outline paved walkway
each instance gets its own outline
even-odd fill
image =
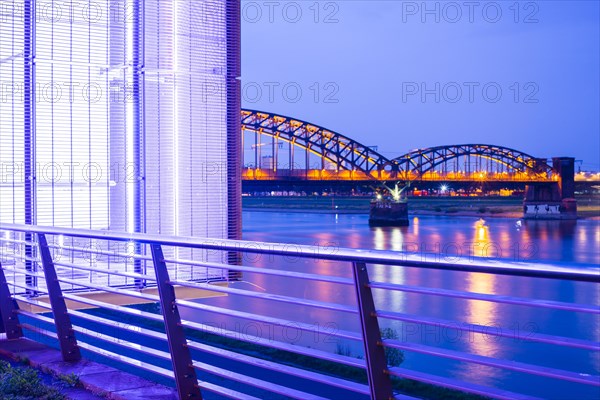
[[[57,376],[73,374],[78,376],[84,388],[69,388],[60,391],[71,399],[84,400],[97,400],[101,398],[135,400],[139,399],[164,400],[174,400],[178,398],[175,390],[143,379],[134,375],[100,364],[86,360],[75,362],[64,362],[59,351],[44,345],[24,338],[13,340],[0,339],[0,354],[13,360],[29,360],[30,366],[40,369],[44,372]]]

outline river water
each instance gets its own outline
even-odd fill
[[[519,263],[547,263],[592,268],[600,264],[600,221],[522,221],[507,218],[443,217],[427,216],[411,217],[410,226],[398,228],[369,228],[366,215],[267,212],[251,211],[243,214],[244,240],[318,245],[327,253],[339,247],[405,251],[418,255],[424,259],[440,259],[451,262],[459,256],[475,261],[479,257],[491,257]],[[479,301],[455,299],[391,291],[373,290],[378,309],[436,318],[486,326],[490,331],[509,333],[508,338],[434,325],[383,321],[383,327],[392,329],[399,340],[594,375],[600,375],[600,353],[584,350],[570,349],[524,340],[530,336],[543,333],[596,341],[600,341],[600,320],[597,314],[576,313]],[[234,296],[202,300],[209,304],[317,325],[319,332],[305,332],[289,326],[284,328],[213,315],[203,316],[184,311],[183,316],[244,334],[251,334],[360,357],[362,351],[361,344],[332,337],[330,333],[358,329],[357,317],[351,314]],[[370,280],[448,289],[562,301],[600,306],[598,285],[557,280],[524,278],[374,265],[369,267]],[[546,378],[408,352],[401,367],[537,396],[556,399],[600,399],[598,387],[561,382]],[[353,288],[348,286],[246,273],[242,281],[233,285],[237,288],[344,304],[355,304]],[[248,256],[243,264],[321,274],[351,277],[349,264],[299,259],[286,259],[263,256]]]

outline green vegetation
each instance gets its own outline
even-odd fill
[[[66,385],[66,386],[71,387],[77,387],[81,386],[80,377],[73,373],[66,375],[59,375],[56,377]]]
[[[388,366],[393,366],[393,367],[401,365],[404,360],[404,354],[401,350],[394,348],[385,348],[385,353]],[[382,339],[393,339],[395,340],[399,338],[398,333],[394,330],[390,328],[385,328],[381,330],[381,335]]]
[[[30,360],[29,358],[25,356],[26,357],[20,357],[19,356],[18,361],[24,365],[30,365]]]
[[[5,400],[62,400],[67,399],[57,388],[44,384],[38,372],[31,368],[23,366],[14,367],[9,363],[5,361],[0,361],[0,399]]]

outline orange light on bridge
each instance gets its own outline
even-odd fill
[[[242,172],[242,179],[249,180],[273,180],[277,178],[274,173],[268,170],[262,170],[258,168],[254,169],[255,168],[245,168]]]

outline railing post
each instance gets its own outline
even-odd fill
[[[353,272],[362,332],[369,387],[370,387],[371,397],[374,400],[392,399],[392,389],[390,377],[386,372],[387,368],[387,363],[383,346],[381,344],[382,340],[375,308],[371,289],[368,287],[369,279],[366,264],[363,262],[353,262]]]
[[[146,274],[145,261],[139,260],[141,259],[134,258],[133,262],[134,266],[134,272],[138,274]],[[146,280],[138,278],[135,278],[134,281],[136,288],[141,289],[146,288],[147,284]],[[140,244],[136,243],[133,250],[135,256],[142,253],[142,248]]]
[[[176,384],[180,399],[202,399],[195,370],[192,363],[192,359],[185,335],[176,301],[175,291],[173,287],[169,282],[169,276],[162,249],[160,245],[151,245],[151,249],[163,317],[175,376]]]
[[[81,359],[81,355],[65,302],[50,251],[46,238],[44,234],[38,234],[40,254],[49,297],[54,318],[57,335],[62,355],[64,361],[77,361]]]
[[[32,260],[35,256],[34,251],[34,246],[30,244],[25,244],[25,270],[29,273],[37,273],[35,266],[35,264]],[[38,280],[37,276],[32,276],[28,274],[25,277],[25,282],[27,286],[37,288],[38,286]],[[26,242],[34,242],[33,234],[29,233],[25,233],[24,237]],[[40,294],[35,290],[27,289],[27,295],[34,297]]]
[[[23,336],[23,333],[19,323],[17,311],[18,307],[11,295],[1,262],[0,263],[0,323],[1,327],[0,332],[6,332],[7,336],[7,339],[15,339]]]

